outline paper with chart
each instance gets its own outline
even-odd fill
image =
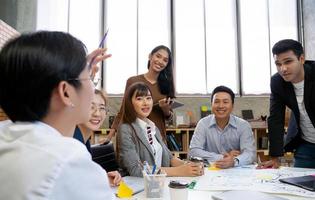
[[[284,194],[288,194],[315,198],[315,193],[298,187],[282,183],[278,180],[281,178],[300,176],[315,174],[315,169],[295,168],[283,167],[279,169],[266,169],[244,168],[234,168],[216,171],[206,170],[205,175],[200,178],[197,183],[195,187],[196,190],[250,190],[271,193]]]

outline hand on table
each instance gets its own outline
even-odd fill
[[[122,179],[122,178],[119,172],[117,171],[111,171],[107,173],[108,178],[109,180],[110,186],[115,187],[113,186],[118,186]]]

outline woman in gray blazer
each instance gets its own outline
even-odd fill
[[[122,124],[118,127],[117,142],[117,151],[119,158],[120,166],[132,176],[142,176],[142,169],[141,165],[146,160],[150,166],[154,165],[158,168],[160,168],[169,176],[198,176],[204,174],[203,166],[193,163],[187,163],[173,156],[163,141],[159,130],[152,121],[147,118],[152,110],[153,104],[151,92],[148,86],[141,82],[137,82],[129,86],[123,101],[123,105]]]

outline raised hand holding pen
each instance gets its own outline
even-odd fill
[[[100,62],[112,56],[110,55],[112,54],[106,54],[107,48],[103,48],[105,42],[109,29],[107,29],[107,30],[100,42],[98,49],[95,50],[87,56],[87,64],[90,65],[91,71],[91,77],[93,77],[94,79],[95,74],[99,71],[99,67],[96,65]]]
[[[97,72],[99,71],[99,67],[96,65],[100,62],[112,56],[111,54],[106,54],[107,48],[99,48],[93,51],[89,54],[87,56],[87,64],[91,66],[91,77],[94,77]]]

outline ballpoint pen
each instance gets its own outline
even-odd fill
[[[153,165],[152,174],[154,174],[156,169],[156,165],[155,164]]]
[[[102,48],[105,42],[105,40],[107,36],[109,29],[107,29],[107,30],[102,38],[102,39],[98,47],[98,48]],[[96,54],[93,58],[92,56],[92,58],[88,65],[89,65],[89,69],[91,69],[91,67],[94,61],[97,56]],[[95,72],[92,72],[91,76],[94,77],[95,76]]]
[[[109,30],[108,28],[104,35],[99,45],[99,48],[102,48],[103,46]]]

